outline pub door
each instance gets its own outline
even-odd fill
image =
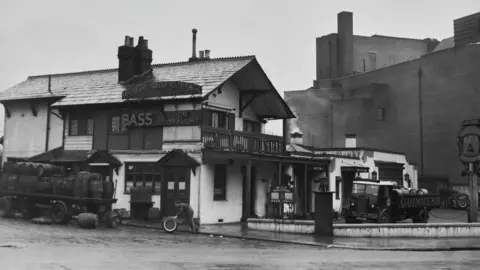
[[[175,205],[175,202],[178,201],[185,203],[190,204],[190,173],[191,169],[187,167],[173,166],[165,166],[163,170],[164,172],[164,176],[162,198],[162,216],[173,216],[177,214],[178,210]]]

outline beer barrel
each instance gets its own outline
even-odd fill
[[[417,189],[416,195],[427,195],[428,193],[429,192],[425,189],[419,189],[418,191]]]
[[[74,196],[77,197],[87,197],[88,195],[88,181],[90,177],[90,173],[85,171],[80,171],[82,172],[78,172],[75,178],[74,189]]]
[[[155,207],[154,208],[150,208],[147,215],[148,221],[156,221],[161,220],[161,218],[160,209]]]
[[[101,174],[95,173],[91,173],[89,181],[89,197],[94,198],[102,198],[104,192],[103,187],[103,183],[102,179]]]
[[[417,194],[417,190],[412,188],[412,189],[409,190],[409,194],[412,195],[416,195]]]
[[[17,174],[9,174],[7,175],[8,179],[6,180],[7,182],[7,189],[10,190],[16,190],[18,186],[18,179],[19,175]]]
[[[28,169],[29,171],[28,165],[24,162],[18,162],[17,164],[18,168],[17,170],[18,174],[23,175],[28,175]]]
[[[37,171],[36,167],[39,166],[35,163],[29,162],[25,162],[25,174],[31,176],[35,176]]]
[[[409,190],[406,188],[397,188],[399,189],[394,189],[395,192],[400,196],[409,194]]]
[[[77,216],[77,223],[80,228],[89,229],[93,229],[97,227],[98,225],[98,217],[96,214],[90,213],[82,213]]]
[[[110,199],[112,199],[114,195],[114,183],[111,181],[105,181],[103,184],[103,198]]]
[[[45,164],[41,163],[43,164],[37,164],[35,165],[37,173],[37,176],[42,177],[44,177],[51,176],[55,174],[63,174],[63,172],[62,167],[50,164]]]
[[[18,169],[18,165],[15,163],[7,161],[7,162],[4,163],[3,168],[3,172],[6,173],[17,173]]]

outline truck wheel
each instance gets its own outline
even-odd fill
[[[378,223],[391,223],[391,217],[387,211],[382,211],[384,212],[381,212],[378,218]]]
[[[0,198],[0,217],[12,217],[13,213],[12,212],[12,204],[9,198]]]
[[[57,224],[66,224],[71,220],[72,216],[71,214],[64,203],[55,203],[52,208],[52,220]]]

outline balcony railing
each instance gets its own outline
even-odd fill
[[[283,137],[263,134],[235,131],[232,132],[228,130],[210,129],[206,129],[202,130],[202,141],[206,149],[219,149],[229,151],[270,154],[281,155],[285,154],[285,143]]]

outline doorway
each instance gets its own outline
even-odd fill
[[[341,205],[343,205],[350,196],[352,192],[353,184],[353,182],[355,178],[356,172],[352,171],[342,171],[341,174],[342,178],[341,185]]]
[[[94,173],[98,173],[102,175],[102,179],[107,182],[113,181],[112,180],[112,170],[109,165],[95,166],[90,165],[90,172]]]
[[[242,170],[242,182],[243,186],[242,199],[243,202],[246,202],[248,193],[250,193],[249,200],[249,205],[247,210],[247,205],[246,203],[242,203],[242,211],[243,215],[242,220],[249,218],[253,215],[256,215],[256,196],[257,192],[256,187],[256,168],[253,166],[251,166],[250,183],[250,190],[247,190],[247,174],[246,169],[247,171],[246,166],[244,170]]]
[[[175,201],[180,201],[184,203],[190,204],[190,168],[186,167],[176,166],[165,166],[163,172],[164,170],[164,176],[162,198],[162,216],[173,216],[177,214],[178,210],[175,205]]]

